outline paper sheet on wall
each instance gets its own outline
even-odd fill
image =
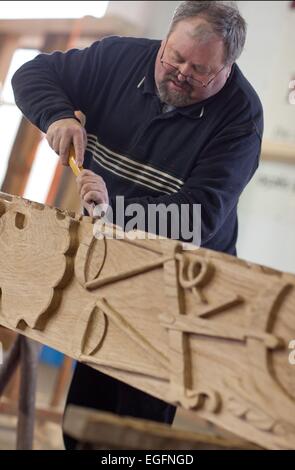
[[[295,273],[295,165],[273,162],[261,162],[258,170],[241,197],[238,210],[239,216],[239,234],[237,248],[239,257],[282,270]]]

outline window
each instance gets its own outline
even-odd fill
[[[21,119],[21,113],[15,104],[13,92],[11,85],[11,78],[14,73],[21,65],[35,57],[40,52],[33,49],[18,49],[14,53],[6,79],[0,92],[0,127],[1,131],[0,144],[0,188],[2,184],[6,174],[10,154],[12,147]]]
[[[66,1],[44,1],[40,2],[32,1],[0,1],[0,19],[16,19],[67,18],[80,18],[89,15],[96,17],[103,17],[106,11],[109,1],[74,1],[70,2]]]

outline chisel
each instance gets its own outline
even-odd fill
[[[80,174],[83,169],[84,169],[83,166],[79,167],[76,162],[75,157],[75,152],[74,147],[75,146],[71,145],[69,155],[69,165],[71,168],[73,172],[76,177]],[[93,217],[102,217],[106,214],[105,213],[101,211],[101,209],[98,204],[97,204],[93,201],[89,204],[92,206],[93,214],[96,207],[98,208],[96,212],[97,213],[100,215],[93,215]]]

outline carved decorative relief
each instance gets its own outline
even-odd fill
[[[0,193],[0,324],[25,334],[99,370],[157,397],[183,407],[236,434],[267,448],[295,448],[295,368],[288,361],[288,345],[295,337],[295,276],[248,263],[230,256],[207,250],[183,251],[181,243],[165,239],[130,239],[118,228],[105,224],[98,240],[94,237],[92,220]],[[108,237],[112,232],[119,236],[115,240]]]
[[[0,278],[2,314],[12,327],[17,327],[21,320],[31,328],[37,328],[45,316],[49,315],[57,309],[63,289],[70,281],[73,274],[73,256],[75,248],[75,221],[65,215],[60,211],[51,209],[41,205],[20,202],[13,205],[12,210],[2,213],[0,220],[0,252],[4,255],[0,256]]]

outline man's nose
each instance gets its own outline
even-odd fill
[[[178,74],[178,80],[182,82],[185,82],[187,79],[189,70],[189,66],[185,64],[180,68],[179,67]]]
[[[184,82],[186,81],[186,77],[183,73],[179,71],[178,74],[178,76],[177,77],[179,82]]]

